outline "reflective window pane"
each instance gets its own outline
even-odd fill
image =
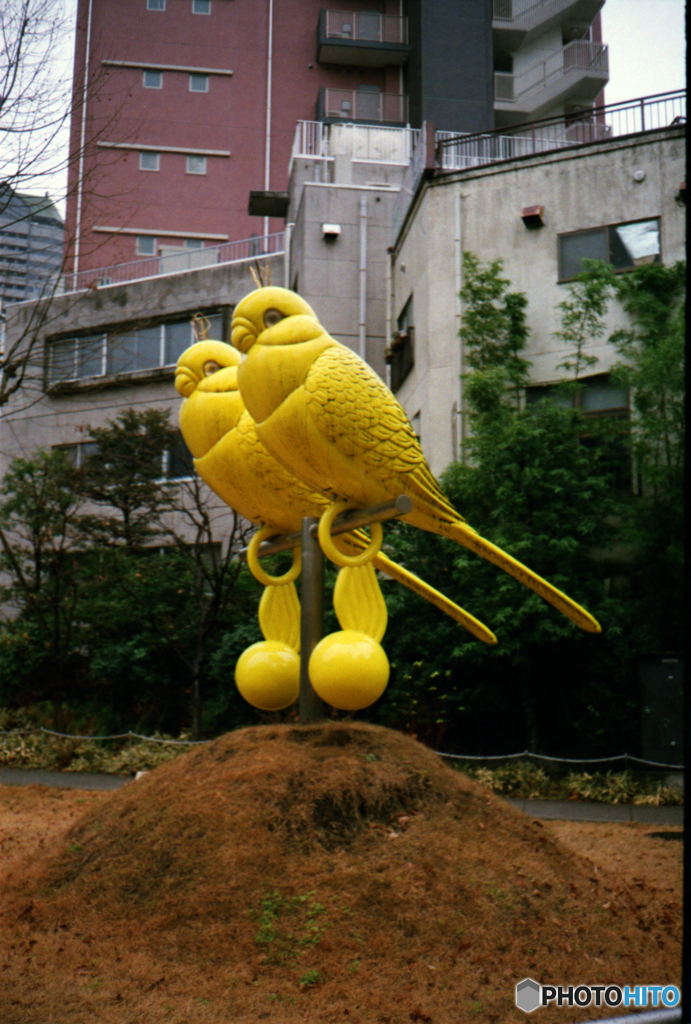
[[[627,269],[646,264],[660,261],[659,221],[655,220],[648,220],[609,228],[610,261],[615,269]]]
[[[111,335],[108,339],[108,374],[131,372],[136,369],[136,347],[137,331],[115,335]]]
[[[628,396],[626,388],[614,384],[605,379],[586,380],[581,396],[581,408],[587,412],[620,409],[628,409]]]
[[[596,229],[560,236],[559,241],[559,279],[564,280],[573,278],[583,270],[582,259],[589,259],[608,260],[607,232],[605,228]]]
[[[165,365],[174,365],[180,356],[195,340],[191,324],[188,320],[165,325]]]
[[[161,326],[156,327],[141,329],[137,332],[137,344],[136,369],[141,370],[160,366],[160,346]]]
[[[78,339],[78,371],[77,376],[81,378],[84,377],[101,376],[103,373],[103,335],[96,335]]]
[[[64,380],[73,379],[77,376],[76,359],[76,343],[75,338],[51,343],[49,350],[49,379],[51,383]]]
[[[193,457],[184,440],[181,433],[178,433],[173,448],[168,452],[167,467],[167,476],[172,479],[179,479],[188,477],[194,474],[193,461]]]

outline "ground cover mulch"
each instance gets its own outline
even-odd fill
[[[521,814],[482,786],[440,763],[438,756],[406,736],[373,726],[349,723],[309,727],[265,726],[237,731],[163,766],[114,794],[0,786],[0,1020],[5,1024],[141,1024],[245,1021],[458,1024],[527,1020],[514,1006],[514,985],[526,976],[550,984],[680,984],[681,848],[676,828],[539,822]],[[609,1017],[613,1011],[548,1008],[539,1010],[540,1024]]]

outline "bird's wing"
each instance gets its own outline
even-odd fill
[[[395,494],[400,493],[402,484],[414,501],[433,506],[436,513],[455,521],[463,519],[448,502],[429,469],[418,441],[402,407],[374,371],[348,348],[339,344],[324,350],[314,362],[305,380],[304,390],[308,414],[321,434],[344,454],[359,463],[365,471],[377,476]]]

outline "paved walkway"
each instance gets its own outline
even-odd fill
[[[683,806],[658,806],[621,804],[617,805],[584,801],[555,801],[531,799],[507,799],[509,803],[530,816],[544,819],[620,823],[638,822],[642,824],[654,825],[683,826]],[[132,778],[112,775],[0,767],[0,785],[39,785],[92,790],[117,790],[132,782]]]

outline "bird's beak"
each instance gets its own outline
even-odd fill
[[[231,341],[234,347],[241,352],[246,353],[256,341],[256,329],[250,320],[241,316],[237,316],[233,318],[231,326]]]
[[[186,398],[190,396],[194,391],[198,383],[198,376],[188,367],[183,365],[176,368],[175,381],[175,385],[176,389],[180,395]]]

